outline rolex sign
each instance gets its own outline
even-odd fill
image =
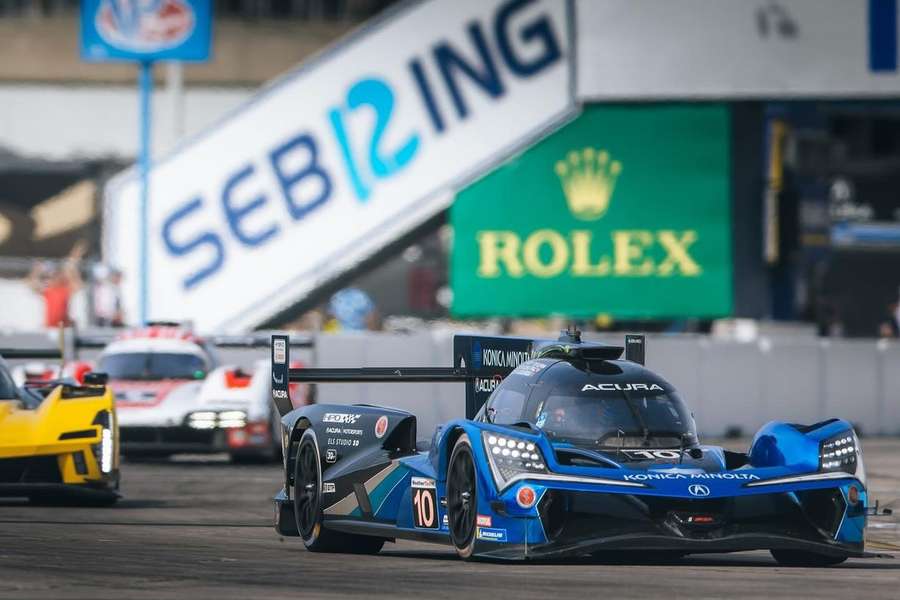
[[[622,319],[708,317],[728,316],[732,310],[729,162],[729,113],[723,105],[663,106],[590,106],[575,120],[458,194],[450,213],[455,232],[452,261],[453,311],[457,316],[541,316],[553,314],[589,318],[605,313]]]

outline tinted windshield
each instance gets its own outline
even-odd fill
[[[141,380],[182,379],[199,379],[204,378],[208,370],[208,364],[201,356],[187,353],[120,353],[107,355],[101,358],[97,371],[108,373],[110,379]]]
[[[648,394],[644,392],[632,392],[614,391],[599,393],[593,392],[585,394],[551,393],[537,409],[534,422],[553,439],[569,441],[575,444],[606,447],[642,447],[669,448],[696,442],[695,427],[692,416],[676,393]]]

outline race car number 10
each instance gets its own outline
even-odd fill
[[[414,521],[415,527],[420,528],[438,528],[436,492],[434,480],[422,478],[412,478],[412,498]]]

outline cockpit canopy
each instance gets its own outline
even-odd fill
[[[639,365],[625,361],[570,361],[551,359],[536,359],[519,366],[495,389],[478,418],[498,424],[527,423],[545,432],[552,440],[595,449],[613,448],[669,448],[694,445],[698,442],[694,420],[688,408],[674,388],[666,381]]]

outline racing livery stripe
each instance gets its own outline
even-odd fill
[[[324,509],[323,513],[327,515],[344,516],[350,516],[353,511],[358,508],[358,502],[355,493],[350,493],[339,501]],[[377,473],[364,483],[367,493],[371,494],[375,488],[400,466],[399,462],[393,460],[389,465]]]

